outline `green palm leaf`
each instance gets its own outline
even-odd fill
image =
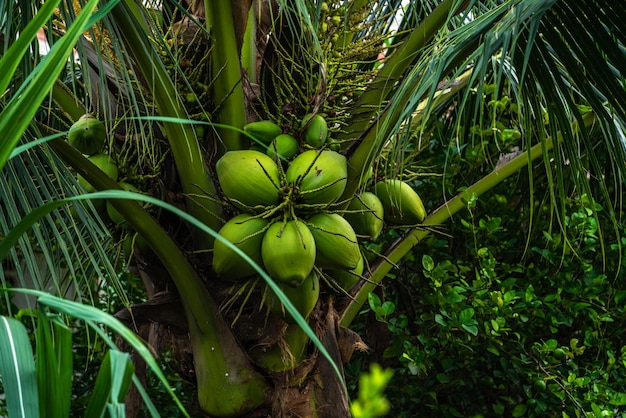
[[[93,23],[89,17],[98,1],[92,0],[83,9],[83,13],[80,14],[62,39],[52,47],[50,51],[27,77],[24,84],[20,86],[9,101],[2,108],[0,115],[0,129],[3,133],[0,143],[0,167],[3,167],[9,155],[30,123],[39,106],[55,82],[55,76],[59,74],[65,66],[67,58],[70,54],[78,38],[89,23]],[[23,54],[28,46],[21,43],[11,47],[8,55],[3,55],[0,63],[8,72],[2,74],[3,81],[0,85],[8,85],[16,69],[12,60]],[[38,24],[46,20],[54,10],[55,2],[49,1],[40,16],[29,29],[31,37],[24,40],[30,41],[40,27]],[[110,2],[112,6],[116,2]]]
[[[88,297],[95,288],[96,277],[109,277],[123,299],[124,293],[116,279],[116,275],[105,249],[110,239],[101,222],[93,220],[93,210],[81,204],[71,210],[64,208],[44,220],[29,232],[13,250],[9,259],[4,261],[0,274],[0,283],[47,290],[70,297]],[[36,13],[27,30],[20,30],[20,35],[2,55],[2,85],[9,88],[0,101],[0,123],[3,133],[0,143],[0,167],[4,165],[14,146],[21,138],[23,142],[42,137],[41,131],[31,121],[48,91],[56,86],[56,75],[64,70],[74,45],[84,29],[103,17],[117,2],[111,2],[92,16],[91,12],[96,4],[95,0],[86,4],[81,14],[74,19],[64,35],[34,69],[30,69],[29,63],[38,62],[39,56],[28,56],[26,60],[19,57],[29,50],[32,40],[43,23],[49,23],[56,6],[56,2],[48,1]],[[0,179],[0,200],[4,209],[0,213],[0,235],[5,235],[21,218],[44,202],[77,194],[78,188],[72,174],[45,146],[14,156]],[[11,4],[3,3],[2,12],[10,16]],[[33,10],[28,4],[21,4],[20,8],[30,14]],[[7,36],[17,28],[9,22],[4,22],[8,27]]]
[[[415,62],[393,78],[399,81],[390,92],[384,108],[378,116],[370,119],[368,127],[346,136],[357,140],[351,159],[351,177],[358,179],[376,156],[388,154],[379,163],[380,176],[398,176],[408,167],[419,163],[419,149],[427,143],[427,135],[441,121],[456,121],[456,132],[451,132],[451,147],[472,146],[475,137],[462,130],[461,123],[489,118],[480,102],[472,99],[477,91],[479,95],[486,81],[495,83],[497,90],[509,85],[510,91],[495,94],[510,94],[520,106],[519,126],[522,132],[520,148],[529,152],[534,145],[541,143],[544,150],[543,157],[551,187],[553,205],[558,206],[566,190],[575,187],[582,193],[591,193],[591,181],[599,180],[596,185],[607,206],[621,199],[625,163],[624,64],[626,39],[617,19],[594,20],[609,12],[626,19],[626,11],[611,6],[606,2],[579,2],[574,6],[566,2],[552,1],[542,2],[518,0],[502,2],[476,2],[461,22],[451,16],[429,46],[415,54]],[[597,160],[595,150],[599,147],[606,149],[611,157],[609,167]],[[584,128],[583,113],[594,111],[597,122],[590,127]],[[345,197],[351,196],[359,183],[355,182],[346,188]],[[418,241],[414,241],[399,254],[394,252],[394,259],[399,259]],[[548,141],[555,137],[553,152],[548,153]],[[609,190],[603,179],[615,179]],[[446,114],[453,106],[455,119]],[[363,109],[355,108],[356,115],[363,114]],[[591,128],[602,130],[599,136]],[[392,62],[393,53],[386,64]],[[362,301],[365,295],[357,294]]]
[[[201,53],[184,56],[194,44],[179,44],[168,30],[168,19],[177,16],[198,23],[180,2],[165,2],[172,12],[155,19],[136,2],[127,2],[113,10],[114,2],[108,3],[89,21],[70,7],[60,7],[60,21],[71,23],[66,34],[48,32],[54,53],[39,65],[37,56],[18,65],[3,58],[0,65],[10,75],[0,80],[9,91],[0,104],[0,130],[11,129],[2,149],[9,153],[24,132],[24,142],[56,134],[87,110],[96,113],[116,136],[110,147],[125,162],[138,160],[146,175],[162,174],[169,152],[193,217],[180,215],[207,238],[221,222],[222,206],[208,197],[203,208],[188,196],[218,196],[209,175],[212,162],[202,159],[219,149],[246,146],[235,129],[226,131],[217,121],[241,126],[252,113],[290,126],[306,111],[336,112],[334,129],[350,159],[350,181],[344,196],[346,202],[359,190],[365,172],[376,162],[379,177],[414,178],[419,175],[420,151],[428,145],[430,132],[440,132],[449,142],[450,151],[501,144],[487,134],[473,134],[471,125],[495,117],[495,111],[481,102],[486,84],[495,90],[493,98],[510,97],[520,109],[515,128],[522,137],[498,151],[522,151],[511,166],[496,166],[497,156],[479,161],[485,180],[472,185],[453,185],[484,194],[504,171],[509,175],[541,159],[557,221],[564,225],[564,200],[568,193],[586,193],[604,199],[604,208],[622,199],[625,172],[626,75],[626,9],[610,0],[519,0],[325,1],[278,1],[280,18],[265,28],[269,34],[261,65],[259,97],[248,98],[255,104],[244,109],[238,54],[229,7],[205,0],[191,3],[206,6],[206,24],[194,36],[207,38]],[[44,145],[21,152],[8,163],[0,187],[4,210],[0,214],[1,253],[9,255],[0,271],[0,280],[12,273],[23,287],[32,275],[39,289],[52,288],[62,294],[70,282],[80,292],[89,292],[91,283],[76,278],[113,275],[101,245],[108,237],[102,225],[78,209],[80,221],[74,220],[62,203],[79,201],[72,175]],[[203,334],[193,327],[217,316],[217,309],[205,309],[196,289],[205,290],[201,271],[193,270],[181,251],[164,261],[187,304],[192,333]],[[408,231],[374,266],[371,277],[377,282],[391,266],[385,260],[399,261],[426,232]],[[52,88],[50,107],[43,125],[22,120],[10,126],[22,105],[37,107]],[[128,362],[114,353],[102,374],[103,387],[113,385],[110,366],[120,368],[119,394],[128,382]],[[459,195],[427,219],[437,226],[463,207],[463,195]],[[343,317],[345,326],[357,312],[374,284],[365,285]],[[112,402],[103,395],[94,409],[96,416],[108,407],[116,414],[122,401],[114,393]],[[182,58],[192,58],[208,69],[200,81],[191,69],[184,70]],[[35,23],[24,32],[11,16],[8,34],[24,33],[32,40]],[[81,64],[65,66],[64,59],[75,44]],[[185,121],[196,119],[212,130],[200,136]],[[333,20],[342,24],[334,38],[319,28]],[[100,29],[90,28],[88,36],[81,37],[82,30],[110,11]],[[194,354],[198,369],[209,364],[200,354],[207,348],[199,344]],[[45,16],[22,1],[27,18],[37,15],[39,27]],[[10,51],[15,58],[27,53],[26,40]],[[174,258],[185,267],[189,281],[176,275]],[[95,198],[130,198],[118,192],[103,192]],[[80,172],[83,161],[78,156],[65,160]],[[20,220],[40,221],[32,229]],[[531,187],[536,166],[528,168]],[[329,101],[343,97],[336,109]],[[116,186],[102,181],[101,190]],[[129,170],[141,171],[127,163]],[[200,393],[203,400],[212,394]]]
[[[456,29],[441,32],[427,49],[423,50],[395,88],[385,112],[360,136],[364,141],[365,161],[375,156],[392,133],[403,132],[401,128],[408,120],[415,127],[427,132],[427,125],[439,119],[448,107],[439,101],[437,106],[432,105],[438,86],[446,87],[446,80],[455,80],[469,67],[473,73],[459,96],[449,96],[447,104],[458,102],[457,110],[475,118],[484,112],[471,97],[477,89],[480,93],[484,80],[492,79],[500,88],[505,79],[511,87],[511,93],[520,103],[520,126],[525,128],[522,145],[526,150],[538,140],[561,131],[563,142],[555,145],[557,161],[569,161],[577,172],[586,172],[578,163],[582,146],[596,170],[600,166],[593,158],[592,147],[607,146],[617,166],[624,167],[624,90],[623,83],[625,38],[617,19],[607,19],[600,25],[591,17],[604,16],[608,11],[624,18],[624,10],[609,7],[607,2],[577,2],[576,7],[557,1],[542,2],[517,0],[504,2],[495,7],[474,7],[463,24],[455,24]],[[588,105],[596,112],[601,128],[606,135],[604,144],[590,144],[586,130],[573,136],[571,122],[582,118],[577,105]],[[409,164],[402,150],[416,138],[411,135],[396,136],[389,160]],[[472,140],[470,135],[454,137],[457,146]],[[590,30],[567,30],[576,27],[601,28]],[[544,126],[544,113],[553,124]],[[578,187],[585,188],[585,179],[581,177]],[[563,186],[557,177],[556,188]],[[402,167],[388,167],[397,171]],[[588,53],[582,60],[577,57]],[[355,161],[358,168],[362,161]],[[619,169],[617,175],[623,177]]]
[[[37,325],[37,354],[35,362],[27,329],[18,321],[12,318],[0,317],[0,365],[9,416],[35,418],[40,416],[58,417],[69,416],[73,373],[72,358],[71,331],[59,318],[50,313],[54,311],[83,321],[98,334],[111,349],[103,360],[86,413],[86,417],[103,416],[106,410],[112,416],[121,417],[125,416],[123,401],[132,382],[136,385],[152,417],[160,416],[134,374],[134,368],[127,353],[120,352],[108,332],[102,328],[102,324],[128,342],[130,347],[137,351],[164,385],[183,414],[187,416],[184,408],[176,396],[149,350],[139,338],[112,316],[94,307],[65,300],[35,290],[19,290],[37,298],[42,307]]]

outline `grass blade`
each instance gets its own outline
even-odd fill
[[[134,368],[128,354],[113,349],[106,354],[97,377],[93,393],[85,413],[85,417],[102,417],[108,410],[108,416],[112,417],[125,417],[125,412],[123,401],[130,386],[134,372]]]
[[[22,289],[21,292],[37,296],[40,304],[46,306],[51,309],[84,321],[111,347],[117,351],[117,347],[110,337],[109,331],[112,331],[121,337],[138,353],[151,369],[164,386],[166,391],[170,394],[173,400],[183,413],[185,417],[188,416],[182,404],[173,391],[166,378],[150,351],[139,337],[114,317],[92,306],[70,301],[38,291]],[[119,393],[124,392],[126,383],[120,385]],[[107,332],[102,328],[108,328]],[[85,415],[90,417],[93,415]]]
[[[26,328],[18,321],[12,318],[0,317],[0,356],[0,371],[5,392],[8,415],[12,418],[39,418],[39,407],[37,382],[35,372],[35,364],[32,349]]]
[[[71,396],[73,363],[72,342],[72,334],[69,328],[59,321],[49,319],[46,310],[41,310],[38,316],[36,354],[36,372],[39,390],[40,417],[45,418],[52,418],[69,416]]]

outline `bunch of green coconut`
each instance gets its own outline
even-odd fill
[[[320,276],[347,291],[357,283],[363,273],[365,262],[359,246],[359,239],[377,240],[385,223],[411,225],[420,223],[425,218],[425,209],[419,196],[407,183],[397,180],[384,180],[376,183],[372,189],[346,199],[342,197],[346,188],[348,167],[345,156],[330,149],[327,123],[321,115],[307,115],[302,122],[300,132],[293,135],[286,133],[272,121],[249,122],[243,129],[254,139],[255,145],[249,150],[229,151],[217,161],[216,170],[220,187],[226,199],[239,213],[227,222],[218,233],[265,270],[278,285],[303,317],[307,318],[316,305],[320,289]],[[218,275],[228,280],[244,280],[256,275],[257,271],[229,246],[218,240],[214,244],[213,268]],[[269,310],[289,323],[295,321],[270,291]],[[274,365],[264,365],[271,369],[280,368],[281,361]]]
[[[346,158],[329,138],[327,122],[320,114],[306,116],[302,121],[299,132],[285,133],[272,120],[248,123],[243,129],[255,143],[249,150],[228,151],[215,164],[220,188],[226,200],[238,212],[220,228],[219,234],[267,272],[302,316],[307,319],[319,299],[321,278],[337,290],[349,291],[362,277],[365,261],[360,249],[359,240],[377,240],[385,223],[397,225],[413,225],[421,223],[426,214],[421,199],[408,184],[399,180],[383,180],[355,196],[343,197],[347,182],[348,167]],[[304,353],[308,338],[274,293],[266,286],[264,301],[269,310],[289,324],[283,339],[291,355],[291,361],[286,361],[284,351],[279,345],[250,353],[258,365],[268,370],[278,372],[293,368]],[[106,129],[102,122],[90,115],[84,115],[70,129],[67,140],[113,180],[118,181],[118,169],[112,158],[102,151],[106,140]],[[217,239],[214,245],[212,266],[217,275],[228,281],[243,281],[258,277],[258,272],[230,246]],[[107,202],[106,213],[114,223],[123,225],[124,218]],[[96,190],[81,175],[77,181],[88,193]],[[123,182],[119,185],[125,190],[138,191],[134,186]]]

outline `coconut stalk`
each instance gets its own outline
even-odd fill
[[[409,230],[390,247],[383,256],[379,258],[372,265],[370,273],[364,272],[367,281],[361,281],[351,292],[353,297],[342,311],[340,315],[340,324],[345,327],[349,326],[367,300],[368,296],[382,280],[386,275],[413,247],[430,234],[432,228],[441,225],[462,209],[466,207],[468,198],[474,195],[479,196],[492,189],[501,182],[552,150],[554,145],[554,139],[550,137],[543,142],[533,146],[526,152],[519,155],[496,169],[432,212],[419,227]],[[595,114],[590,113],[583,115],[582,120],[585,127],[589,127],[595,120]],[[573,127],[574,132],[579,129],[578,124],[574,122]],[[556,141],[561,141],[560,133]]]
[[[170,77],[157,52],[154,48],[145,29],[147,25],[141,11],[132,6],[131,2],[123,1],[111,11],[111,16],[116,22],[118,26],[126,29],[120,32],[145,80],[145,85],[151,92],[160,115],[180,119],[187,119],[185,108]],[[162,122],[175,161],[183,190],[188,195],[203,193],[216,197],[216,189],[211,179],[192,125],[172,122]],[[220,229],[221,221],[218,216],[221,212],[221,205],[208,199],[196,200],[187,198],[188,212],[214,230]],[[194,229],[194,240],[197,249],[212,249],[213,237]]]
[[[77,100],[75,95],[58,79],[52,87],[51,94],[52,99],[56,102],[60,109],[68,115],[71,120],[76,121],[84,114],[88,112],[85,107],[81,102]]]
[[[246,123],[246,109],[244,97],[239,49],[237,44],[231,0],[205,0],[206,24],[211,36],[211,58],[213,99],[218,107],[217,122],[241,129]],[[219,144],[218,156],[229,150],[236,150],[245,148],[245,140],[236,130],[219,130],[219,140],[215,142]]]

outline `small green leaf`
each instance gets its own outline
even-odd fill
[[[478,333],[478,327],[475,325],[462,324],[462,328],[469,333],[474,336],[476,336]]]
[[[499,325],[497,321],[493,319],[490,322],[491,325],[494,331],[498,331],[499,329]]]
[[[505,141],[513,140],[517,140],[521,138],[521,133],[516,129],[503,129],[501,133],[502,139]]]
[[[385,316],[387,316],[391,314],[395,311],[395,305],[393,302],[389,301],[385,301],[382,305],[381,307],[383,312]]]
[[[380,299],[377,295],[373,293],[369,293],[368,296],[368,301],[370,308],[374,311],[376,311],[381,307],[381,303],[382,304]]]
[[[512,413],[512,416],[515,417],[521,417],[525,415],[527,411],[527,409],[526,405],[522,404],[517,404]]]
[[[456,291],[452,290],[446,294],[446,302],[449,304],[455,304],[461,302],[463,299]]]
[[[620,392],[616,393],[612,393],[609,395],[610,399],[609,400],[609,404],[616,406],[622,406],[626,405],[626,393]]]
[[[443,384],[451,382],[449,376],[443,373],[438,373],[436,376],[437,380],[441,383]]]
[[[473,308],[467,308],[460,312],[459,317],[459,322],[462,324],[466,324],[472,322],[476,322],[471,320],[474,316],[475,312]]]
[[[434,261],[431,256],[427,255],[423,255],[422,260],[422,265],[425,270],[430,272],[431,271],[434,269]]]
[[[504,302],[507,303],[511,302],[511,301],[519,298],[514,290],[509,290],[511,291],[507,291],[503,296]]]
[[[488,95],[490,95],[494,93],[497,89],[497,84],[487,84],[483,85],[483,94]]]
[[[487,347],[487,350],[491,353],[497,356],[501,355],[500,354],[499,350],[495,347],[491,345]]]
[[[556,349],[559,345],[557,340],[555,339],[548,339],[544,344],[545,348],[550,351],[552,351]]]
[[[396,358],[400,353],[399,349],[396,347],[392,346],[388,346],[384,351],[383,354],[383,358]]]
[[[595,403],[592,403],[591,406],[592,409],[595,417],[600,417],[604,416],[603,412],[599,406]]]

